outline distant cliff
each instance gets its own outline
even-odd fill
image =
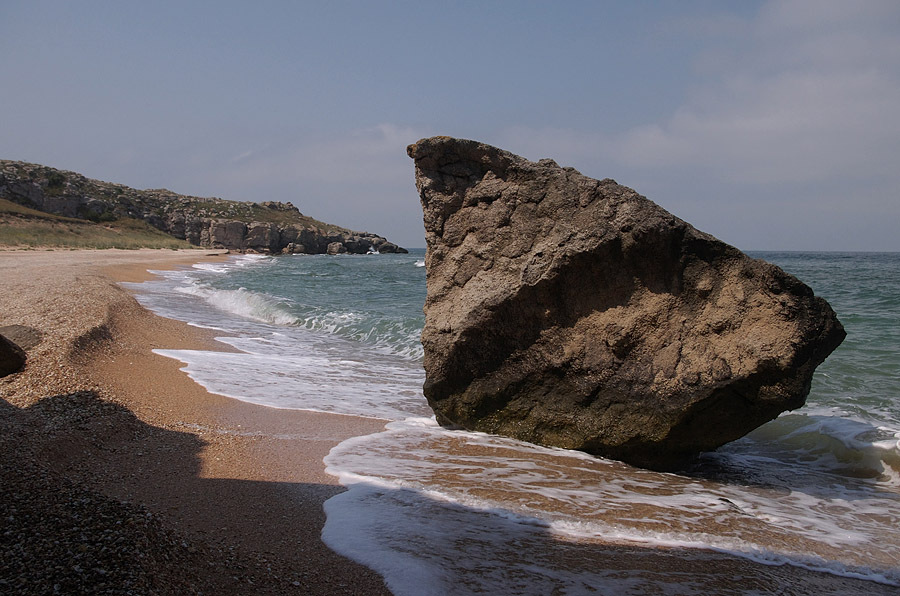
[[[259,203],[180,195],[166,189],[138,190],[123,185],[93,180],[76,173],[23,162],[0,160],[0,197],[43,212],[97,222],[115,221],[121,218],[139,219],[176,238],[185,240],[196,246],[269,254],[295,253],[316,254],[364,253],[376,251],[382,253],[403,253],[407,251],[382,237],[366,232],[359,232],[320,222],[303,214],[290,203],[272,202]]]

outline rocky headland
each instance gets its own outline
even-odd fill
[[[755,259],[680,220],[635,191],[609,179],[595,180],[547,159],[535,162],[475,141],[436,136],[410,145],[426,228],[427,295],[423,336],[426,396],[440,424],[499,434],[540,444],[576,449],[652,468],[674,468],[697,454],[738,438],[782,412],[804,405],[814,370],[841,342],[846,334],[829,305],[804,284],[774,265]]]
[[[380,236],[366,232],[358,232],[317,221],[303,214],[290,202],[248,202],[181,195],[164,189],[152,190],[138,190],[119,184],[89,179],[77,173],[16,161],[0,160],[0,198],[46,213],[100,223],[128,218],[145,221],[158,230],[196,246],[266,254],[325,254],[406,253],[404,249]]]

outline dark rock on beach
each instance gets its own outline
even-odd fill
[[[25,352],[19,346],[2,335],[0,335],[0,377],[6,376],[20,370],[25,364],[27,356]]]
[[[425,395],[441,424],[514,437],[539,444],[576,449],[660,470],[677,466],[704,450],[711,450],[804,403],[815,368],[840,344],[846,334],[829,305],[804,284],[775,266],[750,257],[672,215],[635,191],[609,179],[595,180],[547,159],[534,162],[476,141],[434,137],[409,146],[424,213],[427,247],[427,295],[422,340],[425,351]]]

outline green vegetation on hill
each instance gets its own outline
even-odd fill
[[[97,249],[114,248],[126,249],[149,248],[193,248],[188,242],[176,239],[154,228],[145,222],[128,218],[102,223],[98,223],[41,212],[0,198],[0,246],[22,247],[93,248]]]
[[[109,246],[204,246],[270,254],[294,253],[321,254],[384,252],[406,252],[402,248],[375,234],[354,231],[319,221],[303,214],[291,203],[268,201],[260,203],[181,195],[166,189],[139,190],[120,184],[90,179],[77,173],[19,161],[0,160],[0,199],[7,199],[0,237],[0,245]],[[38,213],[62,216],[67,219],[40,217]],[[27,213],[12,204],[29,209]]]
[[[129,211],[129,215],[154,215],[161,217],[173,212],[189,212],[199,217],[237,221],[274,223],[280,225],[291,224],[318,228],[327,233],[338,233],[350,231],[345,228],[322,222],[301,213],[290,203],[240,201],[228,200],[215,197],[199,197],[178,194],[167,189],[155,189],[139,190],[120,184],[90,179],[78,173],[56,169],[41,165],[0,159],[0,170],[6,171],[10,179],[29,180],[39,183],[48,197],[85,196],[94,198],[93,213],[87,211],[77,214],[79,218],[97,219],[105,213]]]

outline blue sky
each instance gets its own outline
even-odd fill
[[[900,4],[896,0],[740,2],[428,2],[55,2],[2,0],[0,12],[0,158],[36,162],[139,188],[167,188],[180,193],[236,199],[293,201],[305,214],[346,227],[379,233],[407,247],[424,246],[421,213],[406,144],[438,134],[481,140],[535,160],[548,156],[595,178],[610,177],[636,190],[697,227],[745,250],[900,250]]]

